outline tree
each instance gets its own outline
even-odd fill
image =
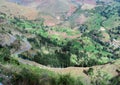
[[[10,49],[9,51],[8,47],[2,47],[4,48],[0,48],[0,57],[1,59],[0,60],[5,61],[9,61],[10,59]]]
[[[81,25],[79,29],[81,33],[83,33],[88,29],[87,25],[83,25],[85,24]]]

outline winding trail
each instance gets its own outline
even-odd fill
[[[74,67],[60,68],[48,67],[37,63],[33,61],[25,60],[21,58],[17,58],[20,63],[32,66],[35,66],[40,68],[49,70],[54,72],[58,74],[70,74],[76,77],[77,75],[79,77],[80,76],[82,81],[85,82],[85,85],[89,85],[90,83],[90,77],[86,75],[83,71],[83,70],[87,70],[88,68],[89,67],[84,68],[86,67]]]
[[[82,72],[84,71],[82,70],[87,70],[89,67],[84,68],[86,67],[74,67],[60,68],[48,67],[37,63],[33,61],[26,60],[21,58],[18,58],[18,61],[23,64],[34,66],[44,69],[47,69],[53,71],[57,73],[61,73],[60,74],[62,73],[63,74],[69,73],[80,76],[78,74],[82,73],[82,75],[86,76],[84,75],[87,75]]]
[[[21,58],[17,58],[18,62],[20,62],[20,63],[32,66],[35,66],[40,68],[49,70],[54,72],[58,74],[70,74],[75,77],[77,77],[77,76],[81,78],[81,79],[84,83],[84,85],[90,85],[91,79],[90,81],[90,76],[85,74],[83,71],[88,69],[91,67],[74,67],[60,68],[48,67],[37,63],[33,61],[25,60]],[[94,74],[98,73],[98,71],[104,72],[109,74],[113,77],[119,74],[116,72],[117,71],[115,70],[120,68],[120,59],[116,61],[115,60],[113,64],[109,63],[104,65],[100,65],[92,66],[92,67],[94,70]]]

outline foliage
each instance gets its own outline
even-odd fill
[[[79,29],[75,30],[68,27],[64,27],[56,26],[52,27],[44,26],[44,20],[42,19],[30,20],[20,19],[16,17],[15,16],[12,20],[8,18],[8,20],[13,27],[21,32],[26,36],[27,34],[31,35],[33,34],[36,36],[33,38],[27,38],[30,43],[31,43],[33,53],[35,49],[35,54],[28,52],[19,55],[19,56],[35,61],[42,64],[54,67],[64,67],[77,65],[78,66],[89,66],[105,64],[109,62],[111,62],[111,60],[115,59],[113,56],[119,55],[119,50],[116,50],[119,48],[114,49],[110,49],[111,47],[110,43],[111,43],[113,39],[115,39],[119,40],[119,14],[119,7],[120,5],[116,3],[111,3],[113,4],[105,4],[107,5],[102,4],[99,6],[95,7],[95,9],[89,10],[81,10],[80,6],[79,9],[68,19],[72,21],[73,23],[72,19],[77,17],[80,13],[84,14],[88,18],[87,22],[79,26],[78,25]],[[49,52],[46,54],[42,51],[41,47],[45,47],[45,49]],[[75,36],[77,35],[81,35],[80,36],[75,38],[70,38]],[[104,27],[104,32],[99,28]],[[6,16],[3,14],[1,14],[1,18],[2,17]],[[24,37],[20,36],[18,37],[21,39]],[[6,55],[2,55],[1,53],[2,58]],[[109,36],[106,38],[105,34]]]
[[[61,75],[56,75],[56,74],[47,70],[41,69],[36,67],[23,65],[20,65],[21,69],[22,70],[18,73],[14,72],[16,73],[13,73],[13,77],[12,81],[13,85],[17,85],[15,84],[20,85],[83,85],[83,84],[80,80],[80,78],[77,78],[77,79],[68,74],[63,74],[65,75],[59,74]]]
[[[120,83],[120,76],[118,75],[114,77],[110,80],[110,85],[114,85],[112,84],[116,85],[119,85]]]
[[[89,30],[100,29],[102,21],[103,21],[103,18],[100,14],[96,13],[90,16],[88,22],[86,22],[86,26],[87,25]]]
[[[104,27],[109,28],[113,28],[117,26],[119,26],[120,20],[119,22],[120,17],[118,15],[114,15],[112,16],[106,20],[102,23]]]
[[[91,75],[92,82],[91,80],[92,85],[109,85],[111,83],[109,81],[111,77],[110,75],[106,73],[99,70],[96,74],[97,75]]]
[[[0,48],[0,62],[3,62],[4,64],[4,61],[9,61],[10,59],[10,53],[9,48],[5,47],[6,48]]]

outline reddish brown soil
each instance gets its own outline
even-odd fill
[[[60,23],[60,21],[53,17],[48,15],[41,15],[40,17],[44,19],[44,25],[47,26],[54,26]]]
[[[36,18],[38,13],[37,13],[36,9],[35,9],[28,7],[20,6],[14,3],[3,1],[0,3],[0,12],[4,13],[11,17],[12,18],[14,16],[20,18],[25,18],[31,20],[35,19]]]
[[[77,38],[81,36],[81,34],[79,34],[72,36],[67,35],[67,33],[63,32],[58,32],[51,30],[50,30],[47,32],[51,35],[57,35],[63,38],[68,38],[73,39]]]
[[[87,18],[87,16],[86,18],[84,14],[82,14],[76,19],[76,23],[79,24],[84,24],[86,22]]]

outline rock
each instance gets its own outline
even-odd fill
[[[17,54],[21,54],[23,52],[30,50],[32,46],[31,45],[27,40],[23,39],[22,41],[17,40],[13,43],[12,44],[11,46],[13,46],[13,50],[11,50],[12,53]]]
[[[10,46],[10,44],[14,42],[16,39],[14,36],[8,33],[0,33],[0,45],[2,46],[6,46],[6,45]]]

